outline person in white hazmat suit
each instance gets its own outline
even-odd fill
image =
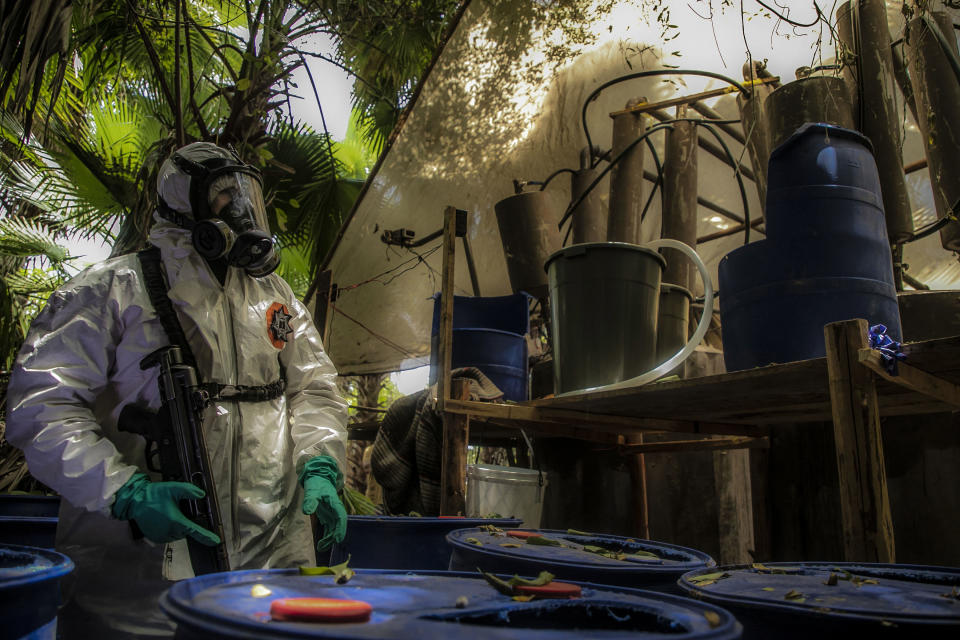
[[[215,389],[202,422],[218,503],[231,570],[292,567],[316,563],[309,513],[315,513],[322,531],[321,550],[344,538],[347,517],[337,495],[345,453],[346,406],[335,386],[335,372],[309,314],[282,278],[272,273],[278,262],[267,226],[259,174],[230,151],[208,143],[193,143],[174,153],[162,166],[158,178],[159,208],[148,241],[158,251],[172,306],[202,381]],[[16,362],[9,385],[6,438],[24,451],[31,473],[63,496],[56,545],[76,562],[76,574],[67,584],[60,625],[64,638],[170,637],[174,626],[158,608],[159,597],[172,580],[193,576],[185,537],[210,545],[218,543],[217,536],[186,519],[177,501],[201,497],[202,491],[190,484],[163,481],[158,473],[148,473],[143,437],[118,430],[118,415],[127,404],[155,411],[161,406],[156,367],[140,369],[143,358],[171,341],[146,290],[142,257],[132,253],[88,268],[55,292],[34,322]],[[133,536],[133,521],[146,539]]]

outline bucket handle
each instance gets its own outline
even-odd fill
[[[710,275],[705,265],[695,250],[685,243],[672,239],[658,239],[642,246],[652,249],[661,248],[670,248],[681,252],[694,262],[704,284],[705,297],[704,304],[704,311],[693,335],[684,347],[667,360],[655,368],[635,377],[622,381],[601,386],[564,392],[555,397],[561,397],[590,392],[607,391],[625,388],[641,386],[657,379],[673,369],[685,360],[701,342],[706,334],[713,314],[714,292]]]

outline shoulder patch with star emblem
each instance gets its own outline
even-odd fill
[[[279,349],[283,349],[288,340],[289,334],[293,333],[293,329],[290,323],[292,316],[285,305],[279,302],[274,302],[269,308],[266,315],[268,336],[275,348]]]

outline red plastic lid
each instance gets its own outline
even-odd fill
[[[271,619],[279,621],[334,622],[332,623],[364,622],[368,621],[372,612],[372,606],[367,602],[355,600],[307,597],[300,598],[285,598],[272,601],[270,611]]]
[[[523,595],[532,595],[541,598],[573,598],[581,596],[581,587],[578,585],[560,582],[552,582],[542,586],[534,586],[518,585],[514,588],[517,593]]]
[[[543,537],[541,533],[537,531],[529,531],[511,530],[506,532],[509,536],[521,539],[526,539],[536,537]]]

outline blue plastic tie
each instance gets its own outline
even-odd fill
[[[898,375],[897,366],[897,361],[906,359],[906,355],[900,351],[902,345],[898,342],[886,335],[887,327],[881,324],[873,325],[869,330],[869,344],[872,349],[879,351],[885,368],[888,373],[893,376]]]

